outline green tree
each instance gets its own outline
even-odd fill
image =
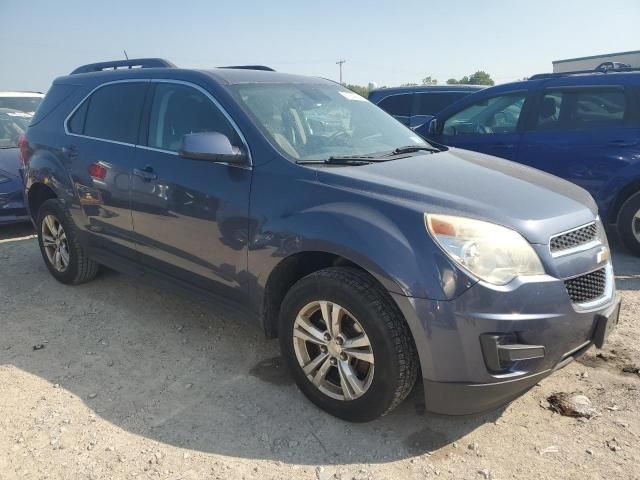
[[[432,76],[428,76],[422,79],[422,85],[437,85],[438,82],[437,79],[430,77]]]
[[[473,74],[469,76],[465,76],[458,80],[452,78],[447,80],[447,84],[478,85],[493,85],[496,83],[494,81],[488,73],[483,71],[478,71]]]
[[[411,83],[406,83],[399,85],[402,87],[407,87],[418,86],[418,84],[417,83],[413,83],[409,82]]]
[[[367,98],[368,97],[369,91],[368,87],[352,84],[350,84],[344,85],[349,89],[365,98]]]
[[[484,71],[478,71],[471,75],[468,80],[468,84],[477,85],[494,85],[495,83],[494,81],[488,73]]]

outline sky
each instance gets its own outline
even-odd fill
[[[343,69],[343,82],[364,85],[374,81],[380,87],[420,81],[428,75],[441,82],[486,70],[498,84],[552,70],[552,60],[640,49],[640,0],[581,1],[573,0],[456,0],[452,1],[406,0],[355,2],[328,0],[210,1],[82,0],[0,0],[0,90],[47,90],[54,78],[66,74],[81,64],[124,58],[125,48],[130,58],[147,57],[166,58],[181,67],[198,68],[242,64],[264,64],[280,71],[338,79],[338,60],[346,60]]]

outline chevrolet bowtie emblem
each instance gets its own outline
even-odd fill
[[[604,246],[598,251],[597,256],[597,263],[602,263],[609,260],[610,256],[610,252],[608,248]]]

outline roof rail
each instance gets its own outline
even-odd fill
[[[566,76],[584,74],[602,74],[624,72],[633,72],[640,71],[640,68],[628,67],[618,67],[616,68],[601,68],[589,70],[581,70],[564,72],[552,73],[546,73],[536,74],[530,77],[529,76],[529,80],[534,80],[552,78],[562,77]]]
[[[108,70],[140,68],[175,68],[176,66],[172,63],[166,60],[159,58],[142,58],[138,59],[133,59],[102,62],[84,65],[77,68],[71,72],[71,75],[83,73],[98,72]]]
[[[219,67],[217,68],[234,69],[256,70],[267,71],[276,71],[272,68],[267,66],[261,65],[237,65],[235,66],[227,66]]]

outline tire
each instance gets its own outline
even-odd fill
[[[637,214],[640,215],[640,191],[627,199],[620,209],[617,220],[617,227],[619,238],[625,247],[634,254],[640,256],[640,219],[635,218]]]
[[[299,280],[287,293],[281,307],[279,337],[282,354],[298,387],[313,403],[330,414],[345,420],[355,422],[370,421],[391,411],[405,399],[415,384],[419,369],[416,349],[406,321],[386,291],[364,272],[353,268],[333,267],[313,273]],[[324,322],[324,317],[331,318],[335,310],[339,320],[336,324]],[[309,368],[306,373],[302,366]]]
[[[61,201],[57,199],[49,199],[43,203],[38,212],[36,225],[40,250],[47,267],[55,279],[65,284],[80,284],[90,281],[97,275],[99,266],[96,262],[88,258],[78,239],[77,230],[67,210]],[[60,227],[62,227],[62,234],[57,236]],[[56,250],[60,252],[59,256],[56,255]]]

